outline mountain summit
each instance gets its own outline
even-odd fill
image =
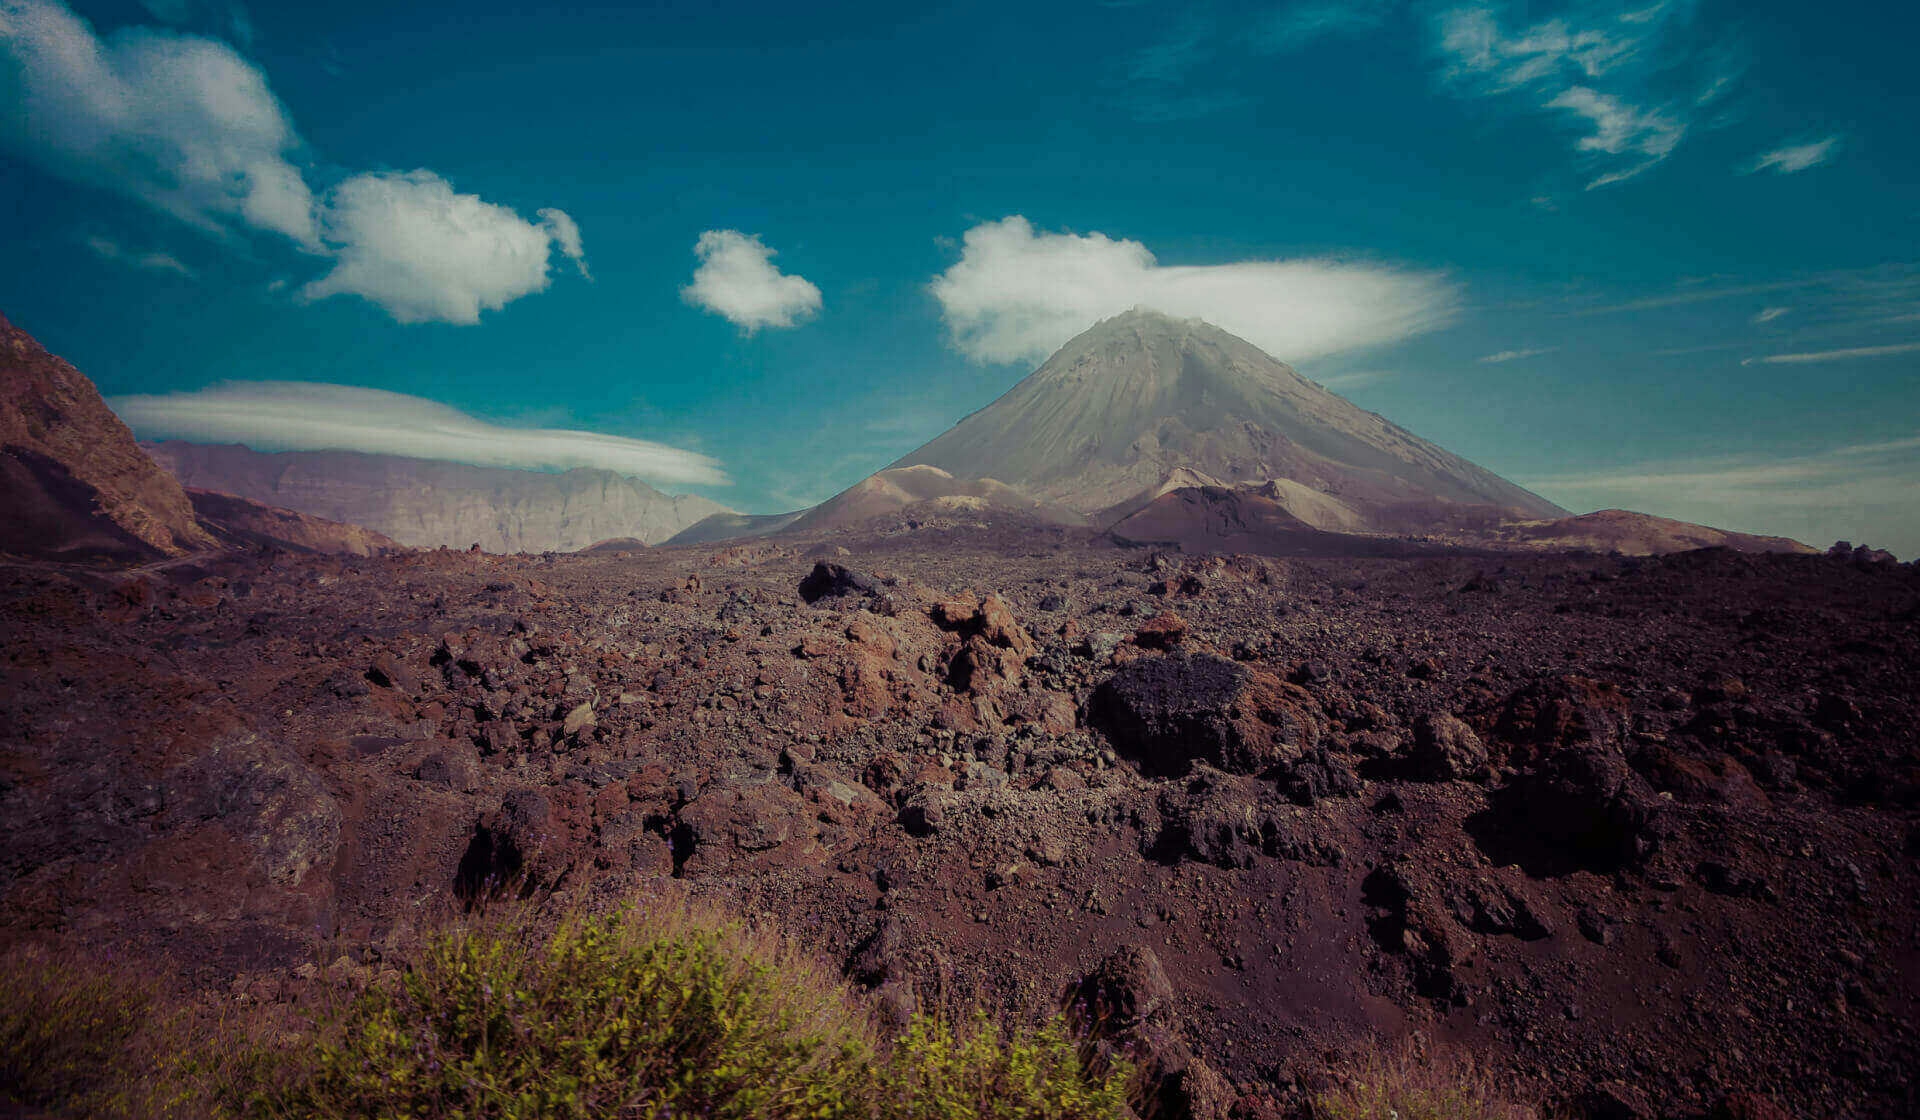
[[[1088,515],[1124,513],[1171,489],[1201,485],[1266,484],[1270,495],[1304,523],[1341,532],[1412,527],[1463,506],[1511,517],[1559,518],[1567,511],[1331,393],[1240,338],[1198,319],[1180,319],[1138,308],[1097,324],[1066,344],[1033,374],[955,427],[892,465],[932,465],[963,479],[991,478]]]

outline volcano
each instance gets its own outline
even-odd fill
[[[1098,323],[1072,340],[1026,379],[934,440],[892,464],[892,468],[932,465],[960,479],[990,478],[1099,521],[1114,521],[1170,491],[1195,486],[1265,486],[1266,498],[1306,525],[1335,532],[1415,532],[1468,515],[1478,520],[1561,519],[1568,511],[1330,392],[1251,344],[1207,322],[1136,309]]]

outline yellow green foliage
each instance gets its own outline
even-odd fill
[[[880,1096],[879,1115],[891,1120],[1089,1120],[1126,1115],[1128,1069],[1121,1065],[1090,1073],[1062,1019],[1056,1016],[1031,1033],[1007,1033],[982,1014],[957,1030],[929,1016],[915,1016],[893,1053]]]
[[[626,917],[568,919],[548,938],[506,929],[459,932],[432,938],[398,985],[368,990],[323,1026],[302,1071],[254,1100],[256,1112],[312,1118],[458,1117],[464,1120],[592,1120],[605,1117],[832,1118],[861,1115],[874,1049],[843,995],[729,927],[689,924],[651,929]]]

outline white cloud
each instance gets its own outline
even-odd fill
[[[1586,118],[1594,126],[1592,134],[1581,138],[1576,145],[1579,150],[1615,156],[1626,155],[1636,157],[1636,161],[1627,167],[1601,174],[1587,185],[1591,189],[1626,180],[1653,166],[1670,155],[1685,133],[1685,126],[1661,112],[1639,109],[1582,85],[1564,90],[1547,103],[1548,107],[1565,110]]]
[[[591,276],[585,259],[582,239],[578,225],[568,214],[556,208],[542,208],[536,212],[560,252],[573,261],[581,277],[591,280]]]
[[[1791,174],[1807,170],[1830,161],[1840,143],[1840,137],[1836,135],[1818,141],[1802,144],[1785,146],[1761,154],[1742,170],[1749,173],[1771,170],[1780,174]]]
[[[1793,309],[1787,306],[1772,306],[1763,308],[1752,317],[1751,322],[1756,325],[1768,323],[1780,318],[1785,315],[1790,313]]]
[[[183,393],[115,397],[108,404],[143,438],[242,443],[259,450],[344,450],[461,462],[475,465],[540,470],[599,468],[661,484],[723,485],[729,481],[716,460],[699,453],[649,441],[574,430],[511,428],[482,421],[444,404],[395,392],[328,384],[292,382],[234,382]]]
[[[258,69],[221,42],[163,31],[130,28],[102,40],[65,6],[46,0],[0,0],[0,54],[9,64],[0,74],[0,95],[19,107],[0,116],[0,137],[61,177],[131,195],[204,229],[225,231],[236,222],[285,235],[304,247],[318,249],[312,198],[300,170],[290,161],[301,145],[292,125]]]
[[[1872,358],[1920,352],[1920,343],[1901,344],[1848,348],[1811,352],[1786,353],[1746,359],[1741,364],[1804,364],[1866,358]]]
[[[1526,487],[1570,508],[1624,508],[1744,532],[1788,536],[1817,546],[1841,539],[1887,548],[1908,559],[1920,554],[1920,519],[1916,519],[1913,479],[1920,476],[1920,437],[1835,448],[1801,456],[1738,456],[1712,460],[1653,462],[1602,474],[1540,478],[1523,482]]]
[[[1442,73],[1453,90],[1468,96],[1528,95],[1537,106],[1582,117],[1592,129],[1575,144],[1601,170],[1586,184],[1589,190],[1625,181],[1666,159],[1685,137],[1689,121],[1676,109],[1648,105],[1656,79],[1664,70],[1686,68],[1662,65],[1659,56],[1670,26],[1683,20],[1690,4],[1662,3],[1623,13],[1556,18],[1509,31],[1493,6],[1483,4],[1445,9],[1435,19],[1435,38],[1444,61]],[[1697,107],[1717,97],[1732,77],[1723,69],[1711,82],[1712,96],[1692,95]]]
[[[197,278],[197,273],[171,254],[157,251],[129,252],[112,239],[101,235],[93,235],[86,238],[85,242],[92,251],[103,259],[150,271],[173,273],[189,279]]]
[[[700,261],[690,285],[682,289],[682,296],[688,303],[723,316],[749,335],[764,327],[789,328],[820,310],[822,303],[820,289],[800,276],[783,274],[770,260],[776,253],[757,237],[732,230],[712,230],[701,233],[694,250]]]
[[[546,287],[549,247],[554,244],[586,274],[578,225],[559,209],[540,210],[538,226],[473,195],[455,195],[445,180],[429,171],[351,175],[318,200],[296,158],[303,149],[296,130],[259,69],[222,42],[169,31],[129,27],[103,39],[57,0],[0,0],[0,102],[11,102],[0,116],[0,140],[65,179],[132,196],[202,230],[227,237],[244,228],[284,236],[309,253],[335,258],[331,272],[303,287],[308,299],[349,292],[384,306],[398,321],[476,323],[480,312]],[[158,0],[148,6],[160,19],[187,20],[202,6],[182,0]],[[234,28],[245,29],[245,10],[237,5],[208,4],[207,8]]]
[[[1558,347],[1506,350],[1484,356],[1478,359],[1481,364],[1501,364],[1556,352]]]
[[[302,297],[311,300],[338,294],[356,294],[384,308],[399,322],[478,323],[480,310],[497,310],[512,300],[547,287],[549,250],[554,235],[549,228],[529,223],[509,209],[486,202],[474,195],[456,194],[449,183],[427,170],[402,173],[354,175],[334,188],[327,200],[324,232],[328,242],[337,247],[334,271],[302,287]]]
[[[1467,7],[1444,11],[1437,20],[1441,49],[1451,60],[1449,76],[1494,92],[1515,89],[1553,77],[1568,68],[1589,79],[1601,77],[1639,48],[1638,32],[1609,33],[1600,28],[1574,28],[1562,19],[1549,20],[1509,35],[1489,7]],[[1621,17],[1621,23],[1644,24],[1651,20]]]
[[[961,259],[930,283],[955,345],[974,360],[999,363],[1040,360],[1095,322],[1139,305],[1180,317],[1201,317],[1286,361],[1296,362],[1402,339],[1445,324],[1457,309],[1458,289],[1442,275],[1328,258],[1250,261],[1208,266],[1162,266],[1142,243],[1093,234],[1036,232],[1026,218],[1016,215],[972,227],[964,234]]]

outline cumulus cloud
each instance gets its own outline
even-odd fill
[[[963,237],[961,259],[930,283],[956,347],[977,361],[1000,363],[1040,360],[1097,321],[1139,305],[1180,317],[1201,317],[1287,361],[1297,362],[1401,339],[1442,325],[1454,315],[1459,294],[1442,275],[1328,258],[1250,261],[1206,266],[1165,266],[1140,242],[1093,234],[1037,232],[1025,217],[1016,215],[970,228]]]
[[[551,229],[529,223],[509,209],[482,201],[478,196],[455,193],[450,184],[430,171],[419,170],[404,174],[365,174],[351,177],[334,188],[327,201],[325,237],[337,250],[334,270],[302,287],[301,295],[310,301],[338,294],[355,294],[383,307],[400,323],[441,321],[459,324],[477,324],[481,310],[497,310],[512,300],[547,287]]]
[[[1468,97],[1508,96],[1520,103],[1567,114],[1584,122],[1586,130],[1574,146],[1602,169],[1586,184],[1589,190],[1628,180],[1669,157],[1685,136],[1689,123],[1684,109],[1649,104],[1656,78],[1685,67],[1662,57],[1663,42],[1692,7],[1684,3],[1661,3],[1635,10],[1582,18],[1562,17],[1510,29],[1494,6],[1482,4],[1448,8],[1436,16],[1435,35],[1448,87]],[[1694,94],[1684,100],[1694,110],[1720,95],[1732,78],[1722,67],[1706,84],[1712,95]]]
[[[1821,140],[1804,144],[1784,146],[1761,154],[1742,170],[1752,173],[1771,170],[1779,174],[1791,174],[1807,170],[1830,161],[1839,145],[1840,137],[1832,136]]]
[[[65,6],[48,0],[0,0],[0,49],[8,66],[0,74],[0,88],[19,108],[0,116],[0,133],[10,145],[62,177],[130,195],[202,228],[224,231],[236,222],[284,235],[306,248],[318,249],[312,196],[300,170],[290,161],[301,145],[293,126],[260,71],[222,42],[157,30],[127,28],[103,40]]]
[[[1505,350],[1484,356],[1478,359],[1481,364],[1501,364],[1552,353],[1556,351],[1557,347],[1546,348]]]
[[[700,261],[691,284],[681,290],[687,303],[720,315],[750,334],[764,327],[789,328],[819,311],[823,303],[818,287],[800,276],[784,274],[771,262],[775,252],[756,236],[726,229],[702,232],[694,250]]]
[[[114,397],[108,403],[142,438],[241,443],[261,451],[342,450],[453,461],[483,466],[538,470],[599,468],[661,484],[723,485],[729,481],[718,462],[703,454],[654,442],[576,430],[511,428],[480,420],[444,404],[395,392],[330,384],[294,382],[232,382],[190,392]]]
[[[157,251],[140,252],[127,250],[110,238],[100,235],[93,235],[86,238],[87,247],[103,259],[149,271],[171,273],[190,279],[196,278],[198,274],[171,254]]]
[[[261,71],[223,42],[170,31],[129,27],[102,38],[57,0],[0,0],[0,99],[11,103],[0,117],[0,140],[59,177],[136,198],[200,229],[225,237],[248,229],[284,236],[308,253],[335,258],[331,272],[301,289],[309,299],[352,293],[377,303],[402,322],[476,323],[480,312],[546,287],[549,250],[554,246],[587,274],[578,224],[559,209],[540,210],[538,225],[472,195],[456,195],[444,179],[429,171],[349,175],[318,199],[299,163],[303,143]],[[163,0],[148,7],[168,20],[192,19],[197,5]],[[244,25],[244,8],[219,7],[236,27]]]

